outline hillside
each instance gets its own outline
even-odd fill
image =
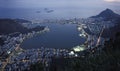
[[[20,21],[19,24],[16,20],[10,19],[0,19],[0,34],[8,34],[16,32],[25,33],[33,31],[36,31],[43,30],[45,26],[40,26],[30,29],[28,29],[20,24]]]
[[[115,13],[115,12],[110,9],[107,9],[103,11],[98,14],[98,15],[90,17],[91,18],[95,18],[93,19],[99,18],[103,18],[103,21],[112,21],[112,23],[116,26],[113,27],[104,29],[104,31],[102,37],[114,37],[114,36],[116,32],[120,32],[119,28],[120,30],[120,15]],[[113,22],[113,20],[114,20],[114,21]]]
[[[115,13],[115,12],[110,9],[107,9],[103,11],[98,14],[98,15],[90,17],[91,18],[100,18],[101,17],[105,19],[103,20],[112,20],[112,19],[116,20],[120,19],[120,15]]]
[[[8,19],[0,19],[0,34],[7,34],[15,32],[22,32],[22,33],[27,31],[27,28],[24,27],[16,22],[14,21],[16,20]]]

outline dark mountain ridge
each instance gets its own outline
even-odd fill
[[[103,19],[99,21],[110,21],[114,24],[112,25],[116,25],[114,27],[106,28],[104,30],[102,37],[108,37],[106,38],[110,37],[114,37],[114,36],[116,32],[120,32],[119,28],[120,30],[120,15],[115,13],[115,12],[110,9],[107,8],[107,9],[99,13],[98,15],[90,17],[90,18],[97,19],[101,18],[100,19],[102,18]]]
[[[38,31],[43,30],[45,26],[40,26],[30,29],[27,28],[21,25],[20,22],[15,21],[17,20],[9,19],[0,19],[0,36],[2,34],[6,34],[4,35],[16,32],[22,33],[26,33],[34,31]]]
[[[26,32],[27,30],[28,29],[19,24],[14,20],[10,19],[0,19],[0,34],[7,34],[15,32]]]
[[[115,13],[115,12],[110,9],[107,8],[107,9],[98,14],[98,15],[90,17],[91,18],[100,18],[101,17],[105,19],[103,20],[112,20],[112,19],[116,20],[120,19],[120,15]]]
[[[21,23],[30,23],[32,22],[24,19],[14,19],[16,22]]]

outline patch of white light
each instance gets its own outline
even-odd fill
[[[70,55],[74,55],[75,54],[74,51],[72,51],[68,54]]]
[[[77,46],[72,49],[76,52],[79,52],[85,50],[85,48],[81,46]]]
[[[75,54],[75,57],[78,57],[78,54]]]
[[[12,52],[8,51],[6,52],[9,54]]]
[[[80,27],[78,27],[78,31],[82,30],[82,28]]]
[[[81,37],[85,37],[87,36],[83,33],[78,35]]]

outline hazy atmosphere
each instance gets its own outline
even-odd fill
[[[109,8],[113,10],[117,13],[120,13],[120,7],[119,9],[120,5],[119,4],[120,0],[0,0],[0,8],[3,9],[10,8],[8,9],[7,10],[7,11],[11,10],[10,11],[17,8],[18,10],[18,8],[23,9],[29,9],[40,10],[46,8],[48,8],[54,10],[54,12],[49,16],[54,15],[55,15],[54,18],[57,18],[59,16],[60,18],[66,18],[70,17],[68,18],[75,17],[84,17],[82,18],[90,17],[90,16],[98,14],[99,12],[107,8]],[[2,10],[4,14],[6,10],[3,10]],[[72,16],[70,15],[68,14],[72,14]],[[60,15],[62,16],[60,17],[59,15]]]

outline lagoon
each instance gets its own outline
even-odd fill
[[[50,29],[50,31],[45,33],[40,34],[31,38],[25,40],[21,45],[21,47],[25,49],[38,48],[42,47],[49,48],[63,48],[68,49],[73,47],[84,43],[85,42],[85,38],[80,37],[79,35],[80,33],[77,29],[77,25],[75,24],[39,24],[42,26],[48,26]]]

